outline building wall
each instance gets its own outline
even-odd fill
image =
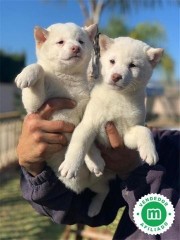
[[[4,83],[0,83],[0,113],[15,111],[16,110],[15,105],[15,94],[17,91],[17,89],[15,85],[11,83],[12,84]]]

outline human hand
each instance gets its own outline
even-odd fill
[[[72,100],[66,99],[56,98],[49,100],[39,109],[37,113],[33,113],[26,116],[23,123],[21,137],[20,135],[19,142],[17,148],[17,153],[20,165],[26,168],[26,170],[34,176],[40,173],[43,169],[45,165],[45,159],[49,157],[50,155],[59,151],[65,146],[67,145],[67,140],[63,133],[69,133],[73,132],[74,128],[73,124],[61,121],[50,121],[48,120],[52,115],[55,111],[63,109],[69,109],[74,108],[75,104]]]
[[[98,146],[101,152],[101,154],[105,162],[106,166],[106,168],[111,170],[119,175],[121,179],[126,179],[133,170],[139,166],[142,165],[142,161],[139,156],[138,151],[129,149],[125,146],[124,145],[122,137],[119,134],[116,128],[112,122],[106,124],[106,133],[112,148],[108,148],[98,144]]]

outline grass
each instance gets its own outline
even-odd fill
[[[40,215],[33,210],[29,203],[24,200],[21,195],[19,183],[19,175],[16,171],[16,173],[12,175],[9,179],[0,183],[0,240],[41,240],[39,239],[48,240],[62,240],[63,236],[64,226],[55,224],[48,218]],[[104,226],[93,229],[102,232],[107,232],[113,234],[115,230],[120,218],[122,214],[123,209],[120,209],[116,219],[115,219],[113,223],[108,226]],[[75,239],[72,235],[69,240]]]
[[[57,240],[61,239],[61,237],[64,227],[60,225],[57,225],[51,222],[47,217],[41,216],[33,210],[31,206],[23,199],[20,192],[19,181],[19,175],[17,174],[5,182],[4,181],[0,183],[0,239],[3,240],[41,240],[39,239],[48,240]]]

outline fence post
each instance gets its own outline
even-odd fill
[[[16,150],[16,148],[18,141],[19,136],[21,131],[22,121],[20,114],[17,112],[10,112],[8,113],[0,113],[0,169],[1,169],[8,166],[8,165],[17,161]]]
[[[83,238],[81,234],[82,230],[84,229],[84,225],[82,224],[77,224],[77,229],[76,240],[83,240]]]

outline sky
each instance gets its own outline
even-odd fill
[[[26,52],[26,65],[36,62],[34,38],[33,35],[33,30],[35,26],[47,27],[55,23],[59,22],[63,23],[68,22],[73,22],[81,26],[84,26],[84,19],[79,6],[76,0],[10,0],[0,0],[0,49],[4,50],[8,53],[19,53]],[[132,9],[132,11],[125,15],[123,17],[128,26],[133,27],[142,22],[155,23],[160,23],[166,32],[166,38],[160,47],[163,47],[168,54],[173,58],[175,65],[175,72],[174,74],[176,79],[180,79],[180,8],[175,4],[175,0],[162,0],[166,3],[161,7],[154,9],[142,8],[138,10]],[[111,16],[122,16],[122,15],[118,8],[113,11],[108,7],[102,15],[99,24],[101,28],[106,26]]]

